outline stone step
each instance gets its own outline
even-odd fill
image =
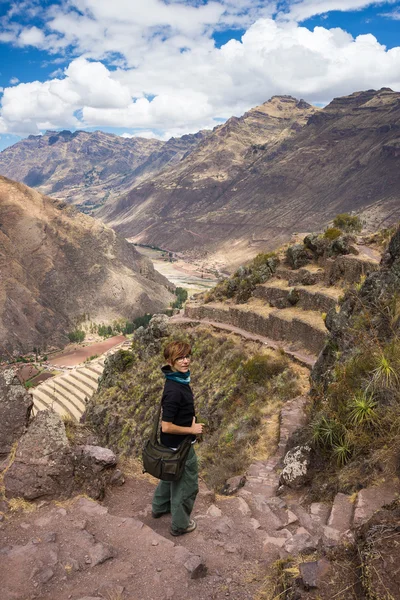
[[[98,373],[93,371],[93,370],[86,367],[83,367],[78,369],[75,371],[92,382],[96,387],[96,389],[98,384],[99,374]]]
[[[268,337],[272,339],[287,342],[301,346],[314,355],[318,355],[325,345],[327,332],[322,316],[312,311],[306,311],[296,308],[278,309],[266,306],[261,299],[254,298],[249,303],[241,305],[232,305],[220,303],[210,303],[202,305],[193,303],[186,304],[185,315],[193,319],[207,319],[219,322],[228,323],[244,330]]]
[[[92,389],[88,387],[78,379],[72,376],[72,372],[62,377],[62,385],[70,390],[74,393],[80,398],[82,402],[86,402],[86,398],[90,398],[94,393]]]
[[[102,365],[97,362],[95,363],[88,363],[85,368],[90,371],[91,371],[96,375],[99,377],[102,375],[104,369],[104,365]]]
[[[287,308],[295,306],[304,310],[309,311],[327,312],[338,304],[338,300],[343,290],[335,288],[325,288],[319,284],[311,287],[303,286],[289,286],[285,280],[279,279],[275,279],[264,284],[257,286],[254,292],[254,296],[267,302],[272,306],[278,308]]]
[[[77,398],[82,404],[86,404],[86,399],[88,395],[86,391],[78,386],[76,380],[72,378],[68,374],[56,379],[57,384],[61,387],[67,392],[71,394]]]
[[[289,286],[300,285],[309,286],[324,282],[325,278],[325,273],[324,268],[318,265],[310,264],[296,270],[293,270],[287,267],[279,266],[276,271],[275,276],[280,279],[287,281]]]
[[[374,259],[360,256],[350,255],[345,255],[334,258],[329,258],[324,261],[325,277],[325,283],[329,285],[333,285],[339,282],[350,284],[358,283],[360,281],[361,277],[378,270],[379,266],[379,261]]]
[[[91,378],[87,378],[80,370],[74,370],[69,373],[69,377],[77,382],[83,390],[85,390],[90,398],[97,389],[97,384]]]
[[[335,497],[327,524],[324,528],[324,535],[327,544],[334,546],[340,543],[342,537],[351,527],[353,522],[354,508],[354,501],[352,497],[342,493],[338,493]]]
[[[49,409],[49,406],[38,398],[36,394],[35,395],[33,398],[34,404],[32,412],[34,417],[36,415],[38,411],[42,410],[46,410]]]
[[[53,380],[53,388],[57,394],[61,399],[65,398],[66,402],[73,402],[76,407],[80,412],[81,416],[86,408],[86,404],[84,398],[75,391],[77,390],[72,390],[64,384],[64,380],[61,378]]]
[[[80,417],[80,412],[70,401],[67,406],[66,401],[61,399],[55,394],[50,390],[45,388],[45,386],[38,386],[32,394],[33,396],[34,404],[38,399],[41,404],[44,404],[46,408],[52,410],[57,413],[63,416],[65,415],[70,417],[75,420],[79,421]]]

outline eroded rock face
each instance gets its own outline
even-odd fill
[[[306,483],[308,471],[310,464],[310,459],[311,447],[304,445],[306,446],[297,446],[289,451],[284,458],[284,468],[281,474],[280,483],[292,488],[297,488],[301,487]]]
[[[44,496],[56,497],[70,495],[73,487],[74,459],[65,432],[65,428],[61,419],[57,414],[51,411],[39,411],[27,431],[20,440],[14,462],[6,474],[4,480],[7,497],[21,497],[30,500]]]
[[[0,458],[7,456],[10,452],[13,445],[22,435],[28,424],[33,404],[32,398],[27,392],[17,377],[15,368],[8,367],[0,370]]]
[[[100,499],[104,496],[105,485],[111,477],[117,461],[114,453],[108,449],[95,446],[89,446],[71,447],[67,438],[63,421],[59,415],[51,411],[39,411],[20,440],[14,460],[4,477],[5,490],[7,498],[22,497],[30,501],[40,497],[53,498],[66,498],[77,492],[84,492],[93,498]]]
[[[138,348],[140,353],[143,353],[147,356],[153,356],[159,352],[161,348],[161,340],[169,335],[169,318],[163,314],[157,314],[152,317],[147,328],[141,327],[136,330],[134,334],[134,341],[138,342]]]

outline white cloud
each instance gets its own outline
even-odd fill
[[[10,79],[10,83],[11,85],[15,85],[15,84],[19,83],[19,79],[17,77],[13,77]]]
[[[23,29],[19,34],[18,41],[19,45],[26,46],[26,45],[31,46],[41,47],[45,39],[45,35],[41,30],[34,26],[32,27]]]
[[[394,20],[400,20],[400,8],[396,8],[396,9],[388,13],[383,13],[380,15]]]
[[[36,133],[43,127],[64,128],[113,126],[150,132],[156,130],[155,137],[181,134],[215,126],[215,119],[238,115],[275,94],[290,94],[317,103],[326,103],[334,96],[350,93],[358,89],[387,86],[400,89],[400,47],[388,51],[371,34],[354,38],[344,30],[318,27],[311,31],[296,22],[311,15],[330,10],[349,10],[368,5],[368,0],[303,0],[289,4],[287,11],[274,20],[275,2],[262,0],[214,0],[207,3],[172,0],[168,4],[160,0],[66,0],[63,4],[51,6],[46,14],[47,26],[42,29],[18,26],[9,19],[4,35],[10,35],[16,44],[32,44],[55,53],[68,47],[79,55],[63,72],[57,71],[49,81],[20,84],[4,90],[1,113],[6,129],[14,133]],[[240,41],[233,39],[218,50],[210,36],[213,30],[227,26],[235,27],[247,23],[247,30]]]

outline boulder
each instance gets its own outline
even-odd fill
[[[25,388],[20,382],[13,367],[8,367],[0,370],[0,459],[6,457],[10,452],[14,443],[19,439],[26,429],[28,425],[33,405],[32,397],[28,394]]]
[[[284,459],[284,467],[281,474],[280,483],[291,488],[300,488],[306,483],[310,464],[310,460],[311,448],[306,445],[304,446],[298,446],[288,451]]]
[[[14,462],[6,473],[4,479],[6,494],[7,498],[20,497],[30,500],[44,496],[49,497],[69,496],[72,492],[74,467],[73,455],[71,451],[61,417],[52,411],[40,411],[31,423],[27,431],[22,437],[19,443]]]
[[[110,483],[115,473],[115,469],[117,461],[116,455],[109,449],[98,446],[87,445],[74,448],[74,455],[75,463],[74,478],[75,486],[82,492],[97,500],[103,499],[106,485]]]
[[[298,269],[303,266],[310,262],[312,257],[306,247],[302,244],[296,244],[289,247],[286,252],[286,260],[288,265],[293,269]]]
[[[378,486],[363,489],[358,493],[356,503],[354,515],[354,524],[356,527],[365,523],[380,509],[386,505],[390,505],[395,499],[400,497],[400,486],[391,484],[383,484]]]
[[[64,423],[59,415],[52,411],[39,411],[20,440],[14,460],[6,472],[4,478],[5,491],[8,498],[22,497],[30,501],[40,497],[53,498],[66,498],[77,492],[83,492],[96,499],[103,498],[106,485],[112,477],[116,464],[116,456],[112,451],[105,448],[87,445],[74,448],[70,446],[66,435]]]
[[[321,560],[315,561],[300,563],[299,568],[299,574],[301,579],[301,583],[303,587],[307,590],[311,588],[318,588],[320,584],[321,579],[329,572],[330,568],[330,563],[326,558],[322,558]]]
[[[156,314],[151,319],[147,327],[139,327],[134,333],[133,339],[137,346],[137,349],[141,358],[148,356],[155,356],[161,349],[161,340],[169,335],[169,318],[163,314]]]
[[[244,486],[246,482],[246,476],[242,475],[244,476],[234,476],[227,480],[222,490],[222,494],[229,495],[235,494],[238,490]]]

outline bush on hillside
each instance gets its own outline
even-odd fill
[[[186,301],[187,301],[188,295],[188,294],[187,290],[181,287],[177,287],[176,289],[175,287],[174,293],[177,299],[171,305],[172,308],[181,309]]]
[[[266,383],[270,379],[282,373],[288,367],[288,362],[285,356],[277,356],[273,358],[270,356],[262,354],[255,354],[252,358],[248,359],[243,365],[243,374],[247,381],[261,385]]]
[[[331,241],[335,240],[338,238],[342,235],[342,231],[340,229],[333,227],[326,229],[323,235],[324,238]]]
[[[333,227],[347,233],[356,233],[361,232],[362,228],[362,223],[359,217],[355,215],[353,216],[347,213],[343,213],[337,215],[333,221]]]
[[[82,330],[74,330],[68,334],[68,337],[71,343],[79,343],[84,341],[86,333]]]

